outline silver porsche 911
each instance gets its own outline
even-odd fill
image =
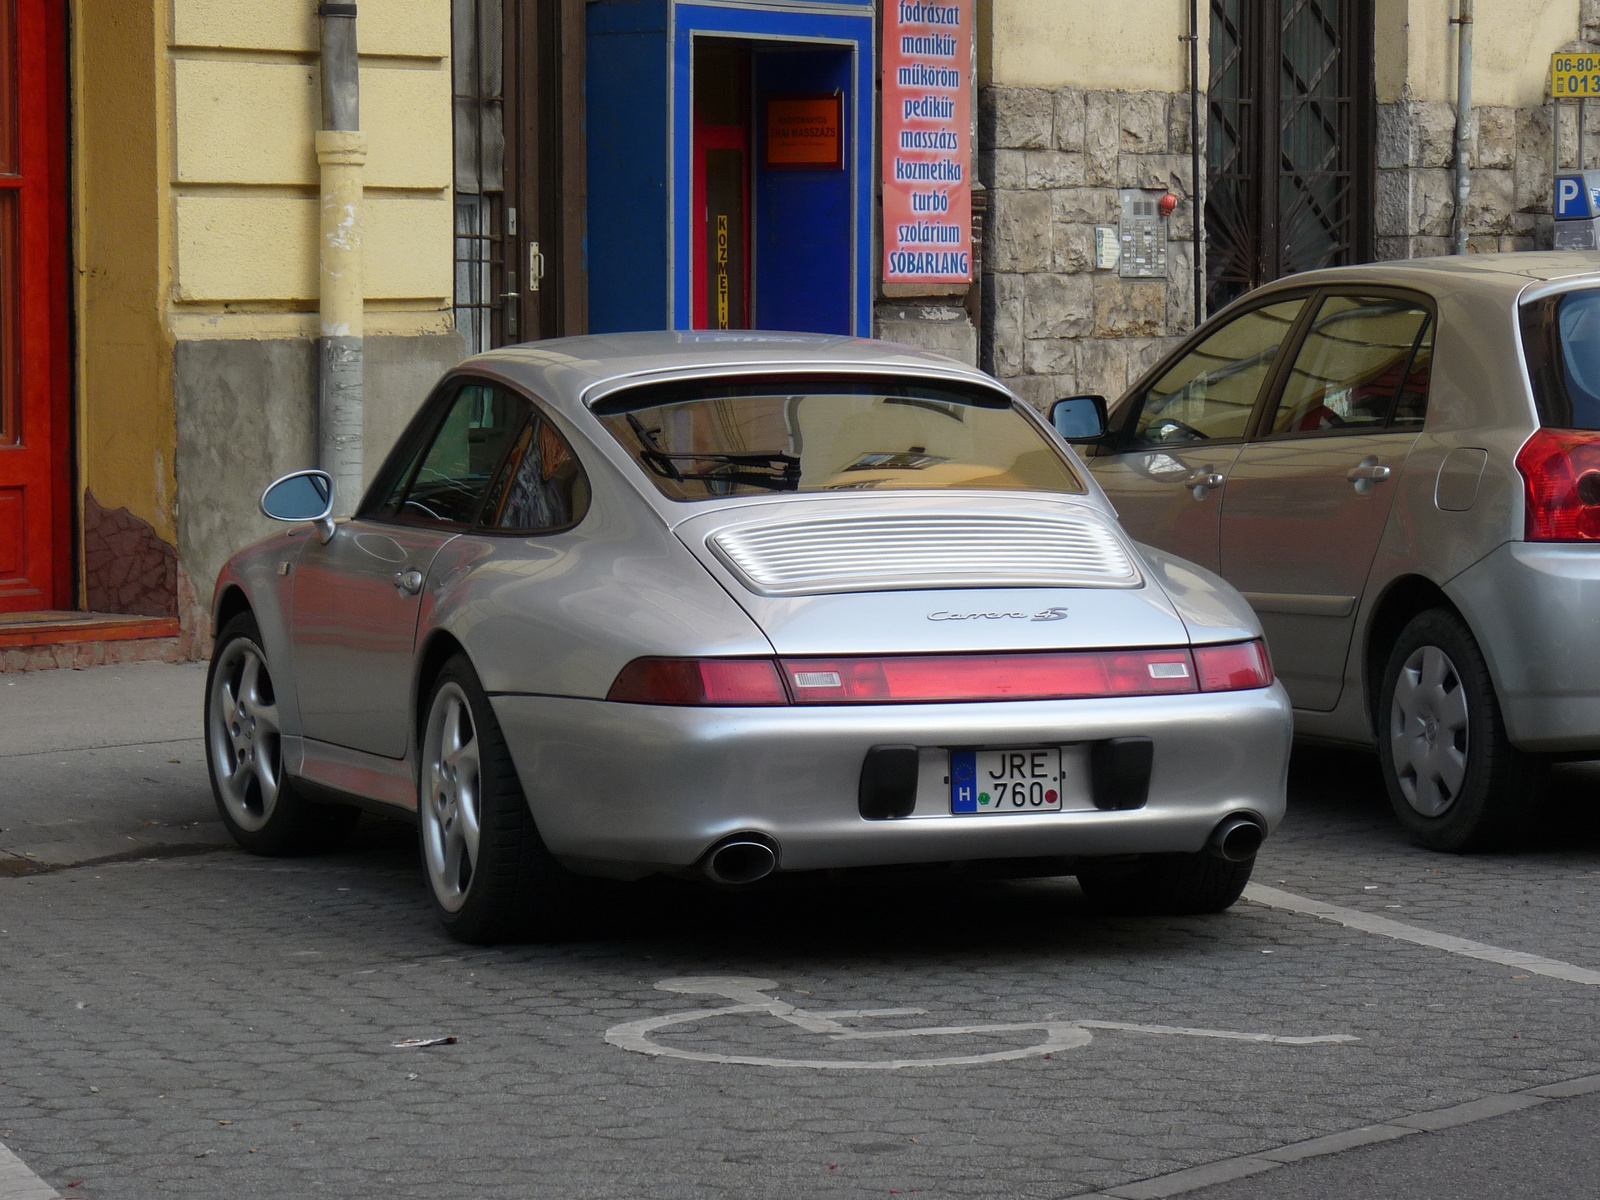
[[[1215,575],[1127,539],[1097,485],[1054,429],[989,377],[936,355],[864,340],[793,335],[668,333],[573,338],[483,353],[450,373],[416,415],[348,520],[333,520],[329,476],[299,471],[266,489],[262,511],[296,527],[236,554],[219,577],[205,721],[211,776],[222,819],[246,850],[279,854],[334,838],[361,806],[416,814],[427,880],[442,923],[462,940],[493,941],[550,918],[574,875],[692,874],[739,886],[775,873],[902,864],[978,864],[994,874],[1074,874],[1091,898],[1117,907],[1190,912],[1223,910],[1241,894],[1261,840],[1282,816],[1292,717],[1249,606]],[[1104,406],[1067,401],[1053,419],[1066,434],[1093,439],[1103,430]]]

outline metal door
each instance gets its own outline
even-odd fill
[[[422,588],[435,555],[460,530],[357,521],[341,524],[328,544],[309,537],[295,566],[293,633],[295,675],[304,732],[306,737],[397,759],[406,753],[412,700],[413,654]]]
[[[1294,272],[1371,259],[1373,240],[1375,121],[1372,0],[1210,0],[1210,61],[1205,208],[1207,306],[1213,311],[1255,286]]]
[[[1113,431],[1090,466],[1114,505],[1123,525],[1134,537],[1215,571],[1219,564],[1219,527],[1222,493],[1264,388],[1269,385],[1281,346],[1291,332],[1306,301],[1301,296],[1254,308],[1209,331],[1150,383],[1122,401],[1112,417]]]
[[[1296,707],[1325,712],[1338,704],[1359,602],[1398,492],[1399,476],[1424,420],[1431,351],[1431,316],[1423,301],[1382,294],[1324,296],[1306,327],[1272,411],[1263,415],[1261,431],[1239,454],[1228,481],[1221,522],[1221,574],[1244,594],[1261,617],[1276,669]]]
[[[1296,707],[1319,711],[1331,710],[1338,700],[1357,607],[1396,495],[1396,481],[1418,433],[1413,430],[1364,436],[1259,442],[1244,447],[1232,469],[1222,510],[1220,573],[1246,596],[1261,618],[1275,667]]]
[[[68,433],[66,135],[65,131],[64,10],[59,0],[0,0],[0,613],[72,607]]]

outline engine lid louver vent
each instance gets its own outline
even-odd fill
[[[917,514],[894,516],[854,515],[722,528],[707,540],[712,551],[751,591],[768,596],[799,596],[846,592],[981,587],[1065,587],[1130,588],[1142,585],[1140,572],[1114,529],[1093,514]]]

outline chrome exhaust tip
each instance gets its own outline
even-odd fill
[[[764,842],[736,836],[713,849],[707,857],[704,868],[706,875],[714,882],[730,885],[743,885],[753,883],[772,873],[777,865],[777,857],[772,847]]]
[[[1259,820],[1253,817],[1236,815],[1223,820],[1213,832],[1207,844],[1207,850],[1228,862],[1237,863],[1246,862],[1254,858],[1266,836],[1266,830]]]

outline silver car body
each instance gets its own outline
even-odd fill
[[[1177,357],[1237,313],[1277,299],[1334,289],[1393,288],[1423,298],[1438,317],[1426,419],[1421,430],[1253,441],[1220,441],[1093,456],[1088,462],[1131,534],[1215,568],[1243,592],[1262,619],[1276,669],[1293,699],[1298,735],[1354,745],[1373,742],[1377,683],[1389,642],[1409,618],[1445,599],[1462,614],[1484,652],[1512,742],[1524,751],[1600,754],[1600,546],[1524,541],[1524,484],[1514,460],[1539,425],[1518,326],[1518,305],[1558,291],[1600,288],[1600,255],[1515,252],[1344,267],[1298,275],[1258,289],[1225,310],[1135,384],[1113,408],[1112,424]],[[1390,468],[1381,481],[1349,478],[1362,465]]]
[[[216,585],[216,626],[247,606],[255,612],[277,689],[285,769],[290,775],[397,809],[415,809],[419,711],[429,670],[457,647],[468,655],[492,701],[541,834],[556,857],[583,871],[627,877],[692,865],[729,833],[758,832],[778,845],[782,870],[915,862],[1200,850],[1220,820],[1244,811],[1271,828],[1282,816],[1290,717],[1282,688],[1094,700],[699,709],[607,702],[617,672],[638,656],[753,656],[1168,646],[1234,642],[1260,636],[1256,617],[1233,590],[1193,564],[1129,542],[1086,471],[1087,495],[948,491],[782,495],[676,502],[663,496],[589,410],[599,396],[643,382],[820,370],[999,387],[987,375],[909,348],[852,339],[769,335],[641,334],[570,339],[498,350],[471,359],[439,385],[466,377],[501,383],[532,399],[569,442],[588,475],[592,507],[572,530],[531,539],[359,519],[341,522],[327,544],[305,526],[247,548],[230,561]],[[959,522],[1089,521],[1125,551],[1137,574],[1133,587],[911,587],[887,581],[880,590],[788,595],[781,586],[759,589],[711,540],[720,533],[808,523],[924,516]],[[1061,744],[1074,771],[1087,772],[1087,742],[1130,733],[1154,739],[1149,802],[1140,809],[953,818],[948,801],[944,747]],[[921,746],[921,780],[912,817],[865,821],[858,811],[857,784],[867,750],[888,742]]]

